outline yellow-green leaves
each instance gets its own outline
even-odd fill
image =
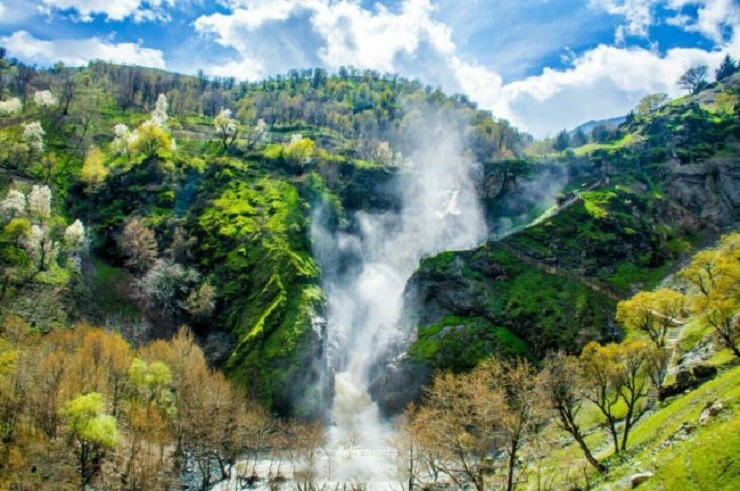
[[[740,351],[737,346],[740,341],[740,233],[734,232],[723,237],[717,248],[708,249],[698,253],[692,258],[691,263],[678,274],[697,289],[690,297],[691,309],[714,328],[726,346],[734,351],[736,356],[740,356]]]
[[[133,360],[129,369],[129,375],[132,385],[136,388],[144,389],[149,391],[153,391],[172,382],[172,375],[168,366],[160,361],[155,361],[150,364],[148,364],[143,360],[137,358]]]
[[[621,301],[617,306],[616,320],[628,329],[641,331],[647,334],[652,341],[659,347],[664,346],[668,328],[680,323],[679,318],[684,310],[685,298],[681,293],[668,289],[661,289],[654,291],[640,292],[628,300]]]
[[[105,166],[105,154],[98,148],[93,146],[89,149],[80,173],[80,179],[85,185],[85,191],[89,193],[97,191],[104,183],[109,173],[109,169]]]
[[[296,166],[302,166],[310,163],[315,151],[315,144],[310,138],[303,138],[298,135],[298,138],[294,138],[288,146],[283,151],[283,157],[287,163]]]
[[[67,418],[71,433],[81,440],[93,444],[109,447],[113,447],[117,441],[118,433],[116,419],[112,416],[104,413],[104,405],[103,396],[96,391],[80,396],[66,403],[62,411]]]

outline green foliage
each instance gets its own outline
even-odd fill
[[[250,382],[259,396],[268,402],[273,400],[273,392],[288,391],[289,375],[300,366],[300,349],[310,331],[312,317],[322,298],[317,287],[319,272],[309,252],[305,229],[305,203],[301,200],[297,189],[286,181],[266,177],[253,181],[241,180],[230,185],[199,218],[199,224],[204,234],[202,238],[203,266],[214,270],[226,308],[223,321],[237,335],[237,345],[226,366],[227,370],[244,383]]]
[[[580,195],[583,200],[584,206],[587,212],[594,218],[605,218],[608,214],[606,207],[610,200],[616,197],[615,192],[605,191],[594,191],[592,192],[588,192],[580,193]]]
[[[104,407],[103,396],[96,391],[80,396],[66,403],[63,412],[67,418],[71,433],[78,438],[92,444],[109,447],[113,447],[118,439],[117,421],[114,417],[104,413]]]
[[[140,359],[136,358],[132,362],[128,371],[130,380],[134,388],[149,391],[154,391],[159,387],[169,385],[172,381],[172,375],[168,366],[160,361],[156,361],[149,364]]]
[[[416,285],[433,284],[443,293],[435,301],[453,315],[419,327],[419,343],[411,349],[419,356],[435,364],[438,350],[446,345],[458,350],[462,357],[462,364],[458,366],[446,359],[440,361],[458,370],[477,360],[481,355],[499,352],[508,355],[530,353],[541,358],[549,350],[561,348],[575,352],[591,339],[598,339],[615,303],[607,297],[578,282],[531,267],[506,249],[493,243],[471,253],[457,253],[447,252],[424,260],[413,280]],[[465,299],[459,304],[449,299]]]
[[[435,368],[459,371],[472,369],[481,361],[494,354],[505,357],[532,356],[531,351],[526,342],[507,328],[494,325],[483,317],[461,317],[447,314],[442,320],[431,325],[419,327],[418,338],[410,348],[411,355],[432,363]]]

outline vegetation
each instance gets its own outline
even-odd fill
[[[631,473],[631,462],[648,462],[651,453],[663,459],[646,487],[700,488],[734,481],[738,447],[736,410],[740,330],[740,250],[732,195],[738,126],[737,62],[727,57],[710,84],[699,66],[684,81],[693,95],[669,103],[663,94],[647,95],[621,126],[596,125],[591,133],[562,131],[553,141],[536,142],[467,100],[394,76],[346,68],[331,76],[321,69],[297,71],[254,84],[94,62],[83,68],[36,69],[0,57],[0,449],[0,489],[171,489],[187,482],[203,489],[227,479],[246,487],[259,479],[275,487],[287,477],[308,490],[315,484],[316,453],[324,441],[323,425],[315,421],[329,396],[317,366],[325,343],[321,272],[313,253],[310,226],[320,209],[331,231],[354,231],[362,212],[398,209],[398,199],[386,186],[397,174],[423,171],[423,162],[410,167],[404,152],[426,106],[437,107],[461,123],[490,219],[508,218],[516,232],[468,251],[444,252],[424,259],[407,290],[407,306],[420,306],[415,340],[399,363],[423,368],[431,384],[399,422],[405,484],[410,488],[447,484],[466,489],[609,485]],[[700,405],[720,399],[727,406],[683,443],[677,443],[679,418],[697,418]],[[567,181],[561,195],[518,200],[536,177],[555,175]],[[688,256],[724,230],[730,230],[716,245]],[[698,456],[709,444],[716,445],[717,460]],[[266,473],[256,463],[266,455],[276,463]],[[576,479],[563,469],[572,465],[582,473]]]
[[[595,473],[592,477],[584,470],[587,485],[608,485],[624,472],[631,460],[622,456],[646,455],[648,448],[660,450],[685,441],[686,453],[674,453],[675,458],[667,457],[670,470],[708,443],[709,433],[699,429],[700,436],[676,440],[684,431],[692,432],[696,426],[675,417],[691,411],[696,419],[702,411],[702,425],[706,424],[707,418],[722,411],[716,400],[733,405],[737,402],[736,367],[728,366],[726,374],[693,393],[661,403],[661,389],[665,387],[670,364],[670,347],[656,341],[655,331],[641,327],[661,320],[659,313],[678,308],[684,295],[671,290],[638,293],[633,299],[620,303],[618,318],[630,328],[638,329],[634,340],[607,344],[589,343],[577,357],[560,351],[547,356],[538,375],[527,362],[490,359],[459,375],[448,372],[438,374],[428,389],[420,406],[410,406],[401,422],[403,445],[414,450],[401,453],[409,485],[421,487],[452,483],[457,487],[512,489],[514,485],[534,485],[544,478],[552,485],[568,485],[570,477],[562,471],[578,462],[572,451],[558,452],[561,431],[569,435]],[[698,486],[712,472],[724,473],[705,461],[689,464],[699,481],[676,469],[667,472],[657,460],[650,464],[659,470],[659,477],[648,485]],[[718,248],[698,252],[680,276],[691,275],[704,258],[711,257],[714,265],[734,257],[736,234],[729,234],[722,239]],[[736,436],[729,437],[719,452],[726,465],[733,467],[731,454],[740,444]],[[700,308],[694,312],[696,321],[707,322],[706,311]],[[732,415],[721,417],[720,425],[732,425],[736,418]],[[716,397],[702,407],[698,401],[709,395]],[[552,456],[539,460],[542,451]],[[733,310],[735,317],[739,311],[736,305]],[[717,394],[718,387],[723,387],[722,394]]]

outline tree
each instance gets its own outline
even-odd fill
[[[706,78],[708,71],[707,65],[698,65],[688,69],[681,77],[678,82],[678,86],[686,90],[691,94],[693,94],[701,90],[706,83]]]
[[[581,369],[578,359],[561,351],[548,355],[544,362],[544,367],[538,378],[539,391],[545,402],[557,414],[559,427],[571,435],[578,444],[587,460],[599,473],[604,474],[607,470],[606,466],[600,463],[593,455],[585,440],[584,435],[577,421],[578,415],[583,407],[584,395],[580,388],[581,384]]]
[[[236,140],[239,134],[239,128],[238,121],[231,117],[231,110],[222,108],[218,115],[214,119],[214,126],[217,134],[218,134],[223,146],[223,150],[226,151]]]
[[[654,94],[649,94],[643,97],[639,102],[635,110],[636,115],[644,116],[654,111],[664,105],[668,100],[668,95],[664,93],[656,93]]]
[[[94,146],[88,150],[80,175],[80,180],[85,186],[85,193],[94,193],[102,187],[109,173],[109,171],[105,164],[105,154],[98,148]]]
[[[708,324],[712,326],[724,345],[734,353],[736,357],[740,356],[740,233],[734,232],[722,237],[718,247],[705,250],[694,255],[689,265],[678,274],[693,285],[696,291],[688,297],[692,310]]]
[[[45,185],[34,185],[28,195],[27,199],[28,213],[40,223],[47,221],[51,215],[51,189]]]
[[[619,386],[617,378],[615,365],[617,345],[613,343],[604,347],[592,341],[582,351],[580,358],[584,394],[598,409],[605,419],[605,423],[612,439],[615,453],[619,453],[619,436],[617,428],[617,416],[616,411],[619,400]]]
[[[148,270],[154,263],[158,256],[158,250],[155,232],[147,227],[137,218],[132,218],[126,225],[120,238],[120,246],[125,257],[125,265],[137,273],[142,273]]]
[[[48,90],[42,90],[34,93],[33,101],[36,106],[40,108],[49,108],[56,107],[59,102],[57,98]]]
[[[196,319],[201,319],[206,318],[211,315],[215,307],[216,289],[209,281],[205,281],[197,288],[191,290],[186,299],[184,305],[185,310]]]
[[[45,133],[40,122],[36,121],[28,123],[24,123],[22,137],[24,142],[33,150],[39,154],[43,152],[44,148],[44,144],[43,137]]]
[[[738,63],[728,54],[727,54],[718,68],[715,72],[716,80],[718,82],[727,78],[737,73],[740,69],[740,63]]]
[[[294,135],[289,144],[283,151],[283,157],[287,163],[294,167],[302,167],[310,163],[315,151],[315,144],[310,138],[304,138],[300,135]]]
[[[159,128],[166,129],[169,117],[167,112],[168,108],[168,103],[167,98],[165,94],[159,94],[153,111],[150,120],[153,125]]]
[[[173,145],[171,137],[163,127],[151,121],[145,121],[132,133],[128,141],[129,143],[128,150],[132,156],[141,155],[146,159],[150,159],[161,154],[161,152],[167,152],[173,150]]]
[[[661,289],[651,292],[640,292],[630,299],[619,302],[617,306],[616,320],[621,323],[628,329],[639,330],[647,334],[659,349],[665,345],[665,338],[670,327],[682,324],[678,318],[682,315],[685,304],[685,297],[680,293],[670,289]]]
[[[200,277],[197,271],[166,259],[159,259],[139,282],[140,287],[148,308],[167,319],[174,317],[189,306],[194,309],[194,315],[207,313],[209,305],[208,292],[197,292],[197,288]],[[197,298],[202,293],[203,298]],[[202,307],[204,311],[197,311]]]
[[[492,359],[482,363],[479,369],[488,370],[493,378],[493,390],[499,389],[505,396],[504,406],[498,417],[502,435],[507,439],[505,450],[508,455],[507,464],[506,491],[512,491],[515,486],[515,475],[517,471],[518,454],[532,435],[536,434],[543,419],[541,399],[538,397],[536,380],[533,368],[524,360],[505,361]],[[481,410],[491,410],[486,407]]]
[[[647,399],[649,394],[650,377],[648,376],[647,355],[651,347],[642,340],[618,344],[612,343],[602,346],[594,342],[589,343],[584,349],[581,355],[582,371],[586,396],[594,403],[605,418],[605,422],[612,437],[615,453],[626,449],[630,430],[634,425],[646,412],[649,406]],[[627,408],[621,429],[621,440],[618,424],[619,417],[616,410],[620,402]]]
[[[425,403],[414,416],[412,424],[413,431],[423,446],[436,458],[435,465],[461,489],[470,486],[479,491],[487,490],[487,479],[494,471],[493,456],[506,448],[506,439],[500,432],[498,417],[505,409],[506,396],[494,382],[494,374],[487,370],[476,369],[469,373],[456,376],[448,373],[437,376],[428,391]]]
[[[22,111],[23,105],[19,98],[11,98],[4,101],[0,101],[0,116],[7,116],[12,115],[18,113]]]
[[[584,145],[588,143],[588,139],[586,135],[580,127],[573,135],[570,142],[572,147],[576,148]]]
[[[616,375],[618,379],[620,397],[627,408],[622,429],[622,436],[621,449],[626,451],[629,433],[633,426],[645,413],[649,407],[645,401],[649,394],[649,380],[647,376],[647,355],[652,348],[644,342],[638,341],[621,343],[617,352]]]
[[[26,211],[27,202],[26,195],[20,191],[15,189],[11,189],[4,200],[0,204],[0,216],[7,220],[24,215]]]
[[[555,150],[560,152],[565,151],[569,147],[570,143],[570,136],[566,130],[561,130],[556,137],[553,147]]]
[[[62,412],[67,420],[69,434],[76,440],[81,489],[86,489],[91,480],[100,470],[101,461],[104,456],[106,448],[113,448],[118,438],[117,420],[112,416],[104,413],[103,395],[93,392],[78,397],[66,403]]]

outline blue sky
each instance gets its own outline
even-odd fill
[[[74,66],[96,59],[158,67],[191,74],[201,69],[210,74],[254,80],[295,68],[323,66],[331,70],[346,65],[398,73],[453,92],[465,92],[482,107],[538,136],[550,135],[562,128],[571,128],[587,120],[625,114],[647,93],[662,91],[677,96],[676,80],[688,67],[703,62],[715,68],[725,54],[740,55],[740,1],[731,0],[378,0],[0,0],[0,42],[14,57],[45,66],[59,60]]]

